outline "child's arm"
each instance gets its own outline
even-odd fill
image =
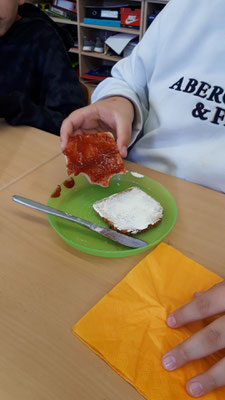
[[[112,77],[106,79],[98,85],[92,96],[92,101],[93,105],[71,114],[62,126],[61,133],[62,148],[65,147],[69,136],[73,134],[79,129],[84,129],[84,118],[89,119],[89,111],[93,117],[88,122],[88,130],[94,129],[96,121],[98,121],[100,131],[101,123],[104,122],[104,127],[108,124],[117,139],[118,147],[122,156],[126,154],[122,149],[133,143],[141,131],[144,122],[149,114],[149,98],[148,87],[157,57],[157,45],[159,36],[160,16],[159,14],[157,24],[152,25],[139,44],[134,49],[130,56],[117,63],[112,70]],[[129,111],[126,116],[128,104],[130,109],[133,104],[132,119]],[[114,105],[111,104],[111,98],[118,99],[114,101]],[[98,114],[94,115],[94,110],[98,110]],[[124,129],[126,123],[129,128]],[[110,107],[112,107],[112,111],[110,114]],[[104,114],[104,121],[101,119]],[[117,102],[118,106],[114,107]],[[108,108],[107,113],[104,111]],[[106,102],[107,98],[110,102]],[[93,107],[95,104],[97,108]]]
[[[172,371],[193,360],[201,358],[225,348],[225,316],[221,316],[203,329],[163,355],[162,364],[167,370]],[[188,323],[223,313],[225,312],[225,281],[215,285],[208,291],[196,294],[194,300],[174,312],[168,316],[167,323],[171,328],[178,328]],[[192,378],[187,382],[186,386],[188,393],[194,397],[198,397],[211,391],[217,388],[225,385],[225,357],[220,360],[209,369],[201,374]]]

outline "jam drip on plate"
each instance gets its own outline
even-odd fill
[[[70,189],[71,188],[75,185],[75,182],[73,178],[72,177],[68,179],[63,182],[63,184],[66,188]]]
[[[51,196],[52,198],[56,198],[60,196],[61,191],[61,187],[59,184],[56,189],[52,194]]]

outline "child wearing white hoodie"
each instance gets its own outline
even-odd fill
[[[224,44],[225,30],[225,0],[171,0],[154,21],[130,56],[117,63],[112,70],[112,77],[105,80],[96,89],[92,97],[93,104],[72,113],[63,123],[61,131],[61,147],[64,149],[70,136],[82,132],[112,131],[115,136],[121,155],[136,163],[203,185],[218,191],[225,192],[225,48]],[[197,358],[203,357],[225,347],[225,318],[222,314],[219,318],[162,357],[162,364],[165,369],[172,371]],[[190,322],[225,312],[225,285],[223,281],[206,292],[196,294],[193,301],[170,314],[167,319],[167,324],[172,328],[178,328]],[[208,370],[197,376],[191,378],[186,384],[186,390],[192,397],[199,397],[225,384],[225,357]]]
[[[130,56],[117,63],[112,70],[112,77],[105,80],[97,87],[92,97],[93,104],[74,113],[65,121],[61,131],[62,146],[65,146],[68,136],[75,133],[77,129],[88,131],[107,129],[112,131],[117,138],[118,147],[122,156],[126,156],[129,160],[177,177],[221,191],[225,193],[225,55],[223,41],[225,34],[225,4],[223,0],[170,0],[153,22],[138,45],[134,49]]]

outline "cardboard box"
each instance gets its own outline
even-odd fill
[[[121,26],[124,27],[136,28],[137,30],[140,26],[141,12],[141,9],[140,8],[136,8],[134,9],[125,7],[120,9],[121,22]]]

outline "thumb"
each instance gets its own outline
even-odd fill
[[[84,107],[82,108],[77,110],[71,113],[63,122],[61,126],[60,135],[60,142],[62,153],[66,147],[69,138],[73,135],[81,128],[87,114],[88,117],[89,113],[89,109],[88,107]]]
[[[72,121],[68,118],[63,121],[60,132],[60,139],[61,151],[63,152],[66,147],[69,137],[72,135],[73,131],[73,126]]]
[[[127,149],[129,145],[131,140],[132,124],[131,122],[124,120],[120,121],[118,121],[117,130],[117,146],[119,150],[121,157],[125,158],[127,155]]]

